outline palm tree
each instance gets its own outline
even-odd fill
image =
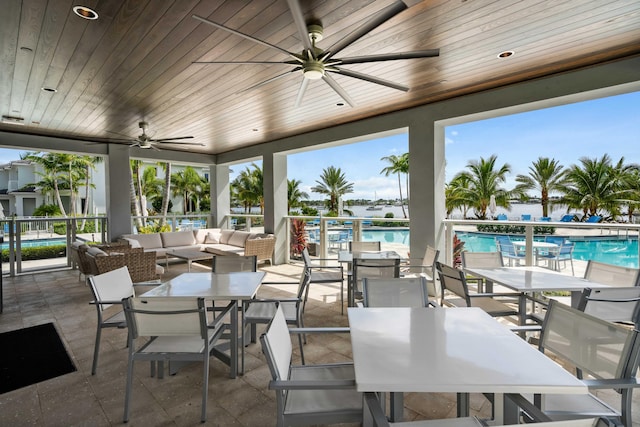
[[[301,180],[292,179],[287,181],[288,187],[288,213],[293,208],[299,207],[302,205],[301,200],[309,198],[309,194],[301,190],[300,191]]]
[[[264,204],[263,189],[263,174],[261,168],[254,163],[250,164],[252,169],[248,167],[237,176],[235,180],[231,183],[232,197],[239,203],[243,205],[245,213],[250,213],[251,206],[260,205],[260,212],[263,213]]]
[[[162,196],[162,190],[163,180],[157,178],[157,171],[155,167],[148,167],[143,170],[142,177],[140,181],[141,201],[141,205],[143,212],[146,207],[142,200],[143,198],[151,202],[154,198]]]
[[[34,184],[38,187],[43,188],[51,188],[61,213],[65,218],[67,215],[62,202],[60,193],[61,187],[66,185],[71,181],[65,173],[70,173],[70,159],[68,154],[56,153],[50,153],[30,152],[25,155],[24,159],[28,160],[40,165],[44,171],[43,173],[37,172],[37,174],[44,179]],[[46,192],[50,190],[43,190]]]
[[[171,176],[172,194],[175,196],[182,196],[183,200],[183,213],[185,214],[189,211],[191,211],[190,207],[194,202],[193,197],[200,191],[200,187],[202,183],[202,179],[193,167],[188,166],[183,170],[176,173]]]
[[[529,175],[516,175],[516,181],[520,184],[515,188],[519,192],[524,192],[535,189],[540,191],[541,195],[542,216],[548,217],[548,208],[550,203],[549,196],[549,192],[556,192],[560,191],[565,182],[565,172],[563,167],[558,161],[544,157],[539,157],[529,168]]]
[[[340,200],[343,195],[353,192],[353,183],[349,183],[340,168],[335,168],[334,166],[330,166],[324,169],[320,179],[315,181],[319,184],[311,188],[311,191],[317,193],[329,196],[329,199],[326,203],[329,212],[337,215],[339,210]]]
[[[142,164],[142,160],[134,160],[130,160],[129,178],[130,196],[131,212],[134,214],[135,218],[136,225],[139,230],[143,227],[143,223],[141,219],[141,213],[139,200],[138,195],[139,194],[136,190],[136,183],[140,174],[140,168]]]
[[[165,163],[160,163],[160,164],[164,171],[164,185],[162,197],[162,201],[160,225],[160,230],[166,223],[166,217],[168,213],[170,197],[171,193],[171,165],[170,161]]]
[[[380,160],[387,161],[391,164],[380,171],[387,176],[393,173],[397,174],[400,199],[402,211],[405,219],[407,218],[407,214],[405,210],[402,193],[401,176],[404,173],[408,178],[409,168],[409,153],[404,154],[400,156],[393,155],[382,157]],[[408,182],[407,184],[407,190],[408,188]]]
[[[626,203],[632,200],[630,196],[631,190],[625,184],[625,177],[638,167],[634,165],[625,165],[623,157],[614,167],[608,154],[604,154],[600,159],[583,157],[579,159],[581,165],[572,165],[567,172],[567,182],[562,188],[564,195],[560,201],[570,208],[582,209],[585,219],[589,216],[600,215],[604,209],[613,216],[619,214],[621,204]]]
[[[512,193],[500,187],[506,180],[506,175],[512,170],[507,163],[496,169],[497,155],[492,155],[486,160],[481,157],[479,161],[470,161],[466,166],[468,170],[460,172],[452,179],[457,180],[462,180],[468,184],[468,187],[459,187],[460,196],[466,203],[474,208],[476,217],[480,219],[486,219],[486,212],[492,195],[495,196],[496,205],[509,209],[510,204],[509,200]]]

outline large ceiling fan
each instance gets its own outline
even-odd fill
[[[193,136],[188,136],[168,138],[155,139],[148,135],[147,133],[149,129],[148,123],[144,121],[140,121],[138,124],[143,133],[135,138],[125,139],[109,139],[113,142],[121,142],[130,144],[131,147],[138,147],[144,149],[153,149],[158,150],[157,145],[164,144],[175,144],[186,145],[205,146],[201,143],[179,141],[186,139],[193,139]]]
[[[192,15],[192,17],[205,23],[278,51],[292,58],[284,61],[195,61],[194,64],[284,64],[294,68],[283,73],[242,90],[238,93],[254,89],[294,73],[301,71],[304,77],[298,92],[295,107],[300,106],[310,80],[322,79],[343,99],[354,108],[355,103],[342,87],[331,77],[331,73],[335,73],[407,92],[409,87],[370,75],[343,68],[344,65],[396,60],[434,57],[439,56],[439,49],[433,49],[407,52],[336,58],[335,55],[408,7],[401,1],[397,1],[380,11],[364,24],[326,50],[317,47],[316,43],[323,39],[323,25],[317,21],[306,23],[298,0],[286,0],[303,44],[303,50],[299,53],[291,52],[277,46],[230,28],[197,15]]]

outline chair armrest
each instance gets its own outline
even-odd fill
[[[249,304],[256,303],[271,303],[292,302],[299,302],[303,301],[299,298],[272,298],[274,299],[266,298],[257,298],[245,301],[245,302]]]
[[[111,301],[107,300],[98,302],[94,300],[89,302],[89,304],[94,305],[117,305],[117,304],[121,305],[123,304],[122,300],[113,300]]]
[[[476,294],[472,294],[468,296],[472,298],[485,297],[511,297],[516,298],[520,296],[520,294],[516,293],[480,293]]]
[[[298,334],[317,333],[350,333],[350,327],[314,327],[312,328],[289,328],[289,332]]]
[[[350,379],[346,380],[325,380],[321,381],[301,380],[293,380],[289,381],[275,380],[270,381],[269,385],[269,389],[276,390],[319,390],[342,389],[355,389],[356,387],[355,379]]]
[[[312,265],[314,266],[309,266],[306,268],[313,269],[343,269],[343,266],[335,266],[337,265],[329,266],[322,266]]]
[[[216,329],[221,326],[224,322],[224,317],[229,314],[234,305],[234,302],[230,302],[229,304],[224,307],[217,307],[214,311],[214,319],[208,324],[208,328],[212,329]]]
[[[640,387],[640,383],[637,378],[632,378],[628,379],[582,379],[582,380],[588,388],[593,389],[629,389],[637,387]]]
[[[263,281],[262,283],[261,281],[261,285],[294,285],[298,286],[299,284],[299,282],[267,282]]]

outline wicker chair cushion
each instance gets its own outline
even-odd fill
[[[108,254],[102,250],[98,248],[94,247],[90,247],[87,251],[88,254],[94,257],[103,256],[108,256]]]
[[[128,242],[130,247],[133,248],[142,248],[142,246],[138,240],[129,238],[124,238],[124,240]]]

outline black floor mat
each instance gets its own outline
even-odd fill
[[[0,394],[15,390],[36,383],[72,372],[76,371],[76,368],[68,355],[64,346],[53,324],[49,323],[0,334]]]

